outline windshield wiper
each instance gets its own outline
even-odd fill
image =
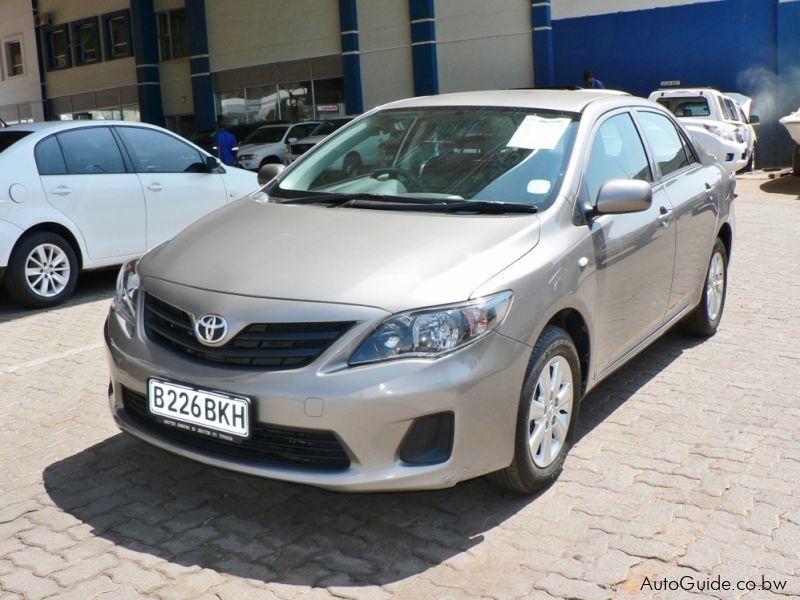
[[[333,206],[350,205],[360,201],[395,204],[410,205],[443,205],[442,201],[433,201],[419,198],[394,196],[360,192],[362,193],[331,193],[327,194],[323,193],[311,196],[303,196],[292,198],[280,199],[275,203],[282,204],[313,204],[320,203],[329,204]]]
[[[380,209],[387,210],[454,213],[459,212],[486,213],[494,214],[511,213],[537,213],[538,209],[535,205],[500,201],[477,201],[448,199],[438,200],[410,197],[405,197],[366,193],[347,194],[338,193],[336,194],[322,194],[279,200],[279,204],[313,204],[320,203],[343,207]]]

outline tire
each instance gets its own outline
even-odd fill
[[[796,144],[793,144],[792,159],[792,172],[794,176],[800,176],[800,145]]]
[[[744,169],[744,172],[753,172],[755,169],[755,147],[754,147],[751,153],[751,155]]]
[[[698,304],[682,323],[684,330],[690,334],[703,337],[713,336],[716,332],[722,316],[725,302],[727,287],[727,266],[728,262],[726,249],[721,239],[717,238],[714,246],[704,282],[702,298]]]
[[[32,234],[22,240],[12,252],[5,278],[5,285],[10,295],[21,305],[33,308],[48,308],[59,304],[72,295],[77,281],[78,263],[74,248],[61,236],[51,232],[41,231]],[[39,271],[38,275],[29,271]]]
[[[514,459],[510,466],[489,476],[498,485],[517,493],[530,494],[553,483],[560,473],[574,434],[578,417],[581,395],[581,376],[579,359],[574,343],[565,330],[554,326],[547,326],[534,347],[523,384],[519,404],[514,445]],[[547,391],[550,378],[557,370],[562,375],[561,383],[555,383],[560,388],[555,398],[559,404],[549,404],[551,396]],[[551,444],[558,444],[557,449],[550,445],[551,452],[548,458],[544,446],[549,438]],[[554,421],[560,422],[560,428],[551,427]]]

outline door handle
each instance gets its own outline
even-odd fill
[[[63,185],[60,185],[55,188],[50,190],[51,194],[59,196],[66,196],[71,193],[71,189],[67,186]]]
[[[146,187],[148,189],[154,192],[159,192],[163,190],[163,187],[158,183],[153,183]]]
[[[659,222],[661,226],[665,228],[669,226],[672,220],[673,214],[674,216],[674,211],[663,206],[661,206],[659,210],[660,213],[658,217]]]

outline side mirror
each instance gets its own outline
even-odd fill
[[[208,172],[212,172],[217,169],[220,165],[220,160],[213,156],[205,156],[205,167]]]
[[[271,164],[266,164],[261,167],[258,172],[258,182],[259,186],[264,186],[280,174],[285,169],[285,165],[278,163],[269,163]]]
[[[755,115],[750,115],[749,120],[749,121],[751,125],[755,125],[760,123],[760,119],[759,116]]]
[[[635,179],[613,179],[605,182],[600,188],[595,205],[591,211],[595,214],[615,214],[639,212],[649,209],[652,203],[652,191],[650,183]]]
[[[299,138],[295,137],[289,137],[287,141],[288,144],[293,144],[297,142]]]

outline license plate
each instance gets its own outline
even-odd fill
[[[232,441],[248,437],[250,433],[250,399],[242,397],[233,396],[218,392],[207,391],[157,379],[148,379],[148,405],[150,413],[157,416],[161,422],[189,432]]]

